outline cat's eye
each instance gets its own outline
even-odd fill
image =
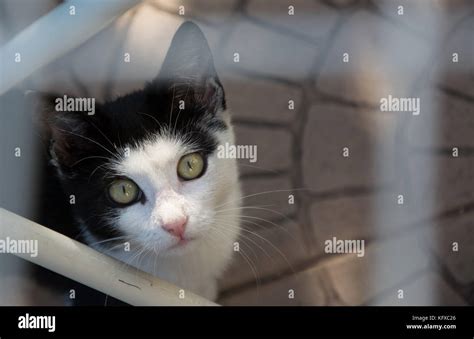
[[[122,205],[128,205],[139,200],[141,193],[140,189],[132,180],[124,178],[119,178],[121,179],[117,179],[111,183],[108,189],[108,193],[110,198],[116,203]]]
[[[177,170],[178,175],[181,179],[186,180],[192,180],[200,177],[204,173],[206,165],[204,157],[199,153],[191,153],[186,155],[185,155],[179,160]]]

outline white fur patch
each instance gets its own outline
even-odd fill
[[[196,150],[177,139],[165,137],[157,137],[138,146],[130,147],[130,154],[115,166],[114,171],[133,180],[144,193],[147,201],[143,204],[139,202],[122,209],[114,223],[120,230],[131,238],[131,252],[126,252],[121,248],[111,254],[117,258],[148,272],[209,298],[216,297],[216,279],[227,265],[233,252],[233,244],[239,235],[239,210],[241,194],[238,179],[237,165],[234,159],[219,159],[215,154],[209,155],[207,168],[204,175],[194,180],[186,181],[179,180],[177,173],[178,162],[182,156]],[[188,217],[184,238],[192,240],[184,246],[175,247],[180,240],[162,229],[163,224],[182,217]],[[219,144],[234,143],[233,130],[215,133]]]

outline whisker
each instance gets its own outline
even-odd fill
[[[146,115],[147,116],[154,120],[158,125],[160,129],[161,130],[162,130],[162,126],[156,118],[149,114],[141,112],[138,112],[138,114]]]
[[[112,146],[115,150],[117,148],[115,144],[101,131],[93,122],[89,121],[90,124],[99,131],[99,132]]]
[[[265,222],[275,226],[287,234],[292,240],[297,241],[291,233],[283,226],[275,223],[271,221],[266,219],[253,216],[243,215],[241,215],[241,218],[244,218],[257,220]]]
[[[257,289],[257,294],[259,294],[259,290],[261,282],[259,277],[255,263],[246,255],[244,250],[242,249],[241,249],[237,252],[239,253],[250,268],[255,280]],[[214,237],[210,236],[204,239],[209,240],[210,240]],[[214,248],[216,248],[214,243],[209,243],[210,245],[214,245]],[[213,236],[218,234],[212,234]],[[217,241],[219,241],[219,238],[217,238]]]
[[[177,124],[180,114],[182,110],[183,109],[179,109],[178,114],[175,120],[175,123],[173,129],[173,134],[174,136],[175,132]],[[188,82],[188,86],[183,100],[185,101],[187,97],[189,90],[190,86],[191,88],[190,82]]]
[[[169,116],[170,114],[169,125],[170,127],[171,125],[173,110],[175,95],[175,91],[176,87],[174,86],[173,85],[172,101]]]
[[[214,207],[217,208],[224,206],[233,202],[237,202],[250,197],[257,196],[264,194],[274,193],[287,192],[299,191],[303,190],[307,190],[311,191],[311,189],[307,188],[294,188],[294,189],[274,190],[261,192],[248,195],[240,197],[239,199],[235,199]]]
[[[257,233],[249,230],[244,227],[240,226],[241,227],[235,227],[240,229],[243,231],[251,234],[259,238],[271,246],[272,250],[273,249],[285,260],[292,272],[296,272],[295,271],[292,265],[284,253],[280,250],[270,241],[264,237]],[[233,226],[227,225],[227,227],[231,227]]]
[[[70,166],[73,167],[79,163],[85,160],[98,158],[99,159],[104,159],[108,160],[110,159],[104,156],[88,156],[90,157],[85,157],[77,161],[73,164]]]
[[[274,205],[260,205],[256,206],[240,206],[232,208],[220,209],[216,210],[217,213],[221,212],[237,210],[246,209],[251,209],[261,207],[265,207],[276,206]]]
[[[105,163],[104,164],[98,165],[91,173],[88,178],[88,183],[92,177],[95,173],[95,172],[104,166],[108,166],[111,164]],[[105,172],[107,173],[111,172],[109,171]]]
[[[231,216],[236,216],[242,218],[253,219],[262,221],[270,224],[273,225],[278,228],[284,232],[289,236],[293,239],[291,240],[297,241],[297,239],[283,226],[275,223],[269,220],[253,216],[251,216],[240,214],[236,214],[228,215],[230,214],[226,214],[224,215]],[[269,228],[259,224],[253,223],[255,225],[261,227],[265,229]],[[293,224],[295,222],[288,218]],[[218,215],[220,214],[216,214],[216,218]],[[246,220],[249,222],[251,221]]]
[[[111,238],[104,240],[88,244],[90,246],[91,246],[104,243],[112,241],[120,240],[121,239],[126,239],[130,237],[128,236],[121,236],[117,237]]]
[[[94,140],[76,133],[62,129],[58,128],[58,130],[80,137],[93,143],[99,146],[110,154],[115,158],[116,158],[116,155],[107,148],[105,147],[101,144]]]
[[[274,205],[262,205],[260,206],[244,206],[216,211],[216,215],[218,215],[223,214],[220,212],[225,212],[235,210],[251,209],[262,210],[270,212],[280,216],[285,220],[293,224],[295,224],[295,222],[287,216],[282,213],[276,211],[272,209],[263,208],[263,207],[276,206]],[[279,225],[276,225],[281,228],[285,231],[287,232],[287,231],[283,226]],[[270,222],[269,220],[265,220],[263,221]],[[227,213],[223,213],[224,215],[228,215]],[[238,216],[242,216],[244,215],[238,214]],[[287,234],[291,235],[290,233]],[[252,216],[247,216],[250,217]]]
[[[259,244],[249,237],[243,234],[241,234],[238,236],[243,238],[240,240],[247,240],[254,244],[255,245],[266,255],[272,260],[274,260],[268,253],[265,249],[260,246]],[[209,226],[212,227],[210,228],[223,233],[225,232],[223,231],[229,231],[228,229],[224,228],[218,228],[215,226]],[[252,252],[253,255],[254,253],[255,258],[259,258],[253,250],[252,247],[247,244],[246,244]],[[220,224],[225,226],[229,226],[231,225]]]

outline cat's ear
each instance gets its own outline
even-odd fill
[[[51,94],[38,93],[36,101],[36,111],[38,115],[38,121],[40,125],[42,137],[49,145],[49,152],[51,157],[58,166],[65,167],[72,167],[83,153],[92,151],[96,146],[92,141],[90,134],[92,125],[96,119],[94,115],[92,117],[88,111],[69,111],[58,108],[59,101],[63,99],[63,96]],[[94,110],[98,109],[94,106]]]
[[[214,113],[221,109],[225,109],[225,100],[224,91],[216,72],[211,51],[207,41],[203,33],[197,25],[189,21],[182,24],[174,35],[166,57],[156,81],[163,82],[169,86],[174,92],[175,97],[191,100],[194,105],[199,105]]]

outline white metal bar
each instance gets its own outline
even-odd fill
[[[4,209],[0,207],[0,239],[33,240],[38,240],[38,255],[34,257],[27,253],[16,253],[17,256],[55,272],[129,304],[136,306],[216,306],[218,305],[204,298],[187,291],[182,295],[183,290],[174,285],[137,270],[113,258],[107,256],[85,245]]]
[[[4,93],[34,72],[87,40],[129,9],[137,4],[141,0],[82,0],[73,2],[67,1],[58,6],[46,15],[42,17],[19,33],[0,50],[0,95]],[[75,6],[75,15],[70,15],[70,6]],[[16,63],[15,58],[18,52],[21,57],[21,61]]]

